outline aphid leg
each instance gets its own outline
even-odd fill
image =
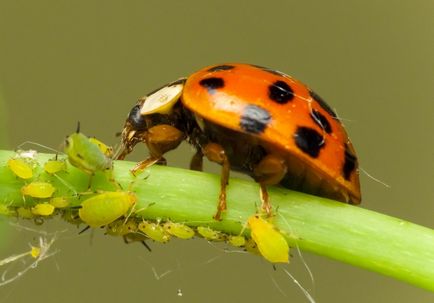
[[[267,154],[254,168],[253,173],[256,182],[260,183],[260,197],[262,205],[262,209],[269,217],[271,214],[271,205],[269,199],[268,193],[266,187],[268,185],[274,185],[279,183],[285,175],[287,171],[287,166],[285,160],[279,156],[271,154]]]
[[[134,241],[129,239],[127,235],[123,235],[123,240],[125,244],[129,244],[134,242]],[[150,252],[152,252],[152,250],[148,244],[143,240],[139,242]]]
[[[203,169],[203,156],[204,156],[201,150],[198,150],[193,156],[190,163],[190,169],[193,170],[198,171],[202,171]]]
[[[123,189],[120,183],[116,181],[116,180],[113,175],[113,169],[108,169],[110,170],[105,170],[105,174],[108,181],[113,184],[116,189],[122,191]]]
[[[142,245],[144,245],[146,249],[150,252],[152,252],[152,250],[148,244],[144,241],[141,241]]]
[[[89,180],[87,188],[87,191],[90,191],[92,185],[92,181],[94,176],[93,172],[91,175],[90,173]]]
[[[79,233],[79,235],[90,229],[90,226],[88,225],[80,231],[79,231],[78,235]]]
[[[221,212],[227,209],[226,198],[226,188],[228,183],[230,170],[230,164],[225,152],[222,146],[218,144],[214,143],[209,143],[204,147],[202,151],[209,161],[214,162],[222,166],[220,191],[219,200],[217,211],[213,218],[216,220],[221,220]]]

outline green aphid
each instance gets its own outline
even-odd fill
[[[246,240],[244,236],[239,236],[241,235],[236,236],[234,235],[230,235],[228,238],[228,243],[232,245],[233,246],[238,247],[242,247],[246,245]]]
[[[95,140],[88,137],[80,132],[78,123],[77,131],[66,138],[64,150],[68,157],[68,161],[74,166],[90,175],[94,175],[97,171],[107,172],[111,172],[113,168],[113,164],[112,159],[105,154],[95,142]]]
[[[127,220],[127,221],[119,219],[111,223],[106,226],[106,234],[112,235],[115,236],[124,236],[130,233],[134,233],[137,232],[138,228],[138,223],[134,220]]]
[[[210,241],[222,241],[225,239],[225,235],[222,233],[218,231],[212,229],[208,227],[198,226],[197,229],[197,231],[201,236]]]
[[[122,192],[107,192],[96,195],[83,201],[79,210],[79,216],[83,222],[94,228],[108,225],[121,217],[127,215],[130,210],[135,204],[137,200],[135,194],[128,192]]]
[[[251,236],[258,248],[262,256],[267,260],[273,263],[289,263],[289,246],[284,236],[272,223],[258,215],[253,215],[247,221],[248,225],[251,230]]]
[[[138,229],[148,237],[153,240],[161,243],[165,243],[169,241],[170,239],[170,234],[166,232],[164,228],[160,225],[156,223],[144,221],[138,225]]]
[[[11,171],[17,176],[23,179],[29,179],[33,177],[33,169],[31,164],[23,159],[17,158],[13,158],[8,160],[8,166]]]
[[[60,196],[58,197],[54,197],[49,200],[49,203],[56,208],[65,208],[70,204],[70,200],[69,199],[65,197]]]
[[[21,192],[24,196],[28,196],[36,198],[49,198],[52,196],[56,189],[55,188],[51,183],[35,181],[30,183],[26,185],[21,188]]]
[[[34,206],[31,209],[32,214],[40,216],[49,216],[53,214],[55,209],[56,208],[52,205],[48,203],[39,203]]]
[[[66,170],[66,163],[64,160],[52,159],[45,162],[44,167],[44,171],[50,175],[58,173]]]
[[[169,222],[164,223],[163,227],[165,231],[174,236],[183,239],[188,239],[192,238],[195,234],[194,230],[185,224],[168,221]]]
[[[34,218],[34,214],[32,213],[31,209],[23,207],[18,207],[16,211],[17,211],[17,215],[19,218],[26,219],[30,219]]]

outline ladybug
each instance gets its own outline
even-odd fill
[[[185,139],[197,150],[190,163],[191,169],[201,170],[203,157],[222,166],[221,179],[221,187],[215,219],[219,220],[226,207],[226,189],[231,169],[247,173],[259,183],[262,208],[268,215],[272,212],[266,188],[269,185],[278,185],[315,195],[353,204],[359,204],[361,199],[357,156],[343,126],[330,106],[318,95],[301,82],[281,72],[255,65],[233,63],[205,67],[186,78],[181,78],[158,89],[141,98],[130,111],[122,132],[122,148],[117,159],[122,159],[131,152],[137,143],[143,142],[148,146],[150,157],[140,162],[132,169],[133,174],[155,163],[165,163],[164,154],[175,148]]]

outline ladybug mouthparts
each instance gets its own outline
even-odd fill
[[[135,145],[140,142],[146,142],[146,138],[144,135],[145,132],[142,132],[138,131],[127,121],[121,134],[121,145],[118,150],[117,150],[115,155],[114,158],[118,160],[122,160],[130,153],[131,153]]]

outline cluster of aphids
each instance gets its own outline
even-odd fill
[[[95,138],[90,138],[77,131],[65,140],[64,152],[66,157],[56,156],[42,163],[38,161],[36,151],[19,151],[7,161],[7,166],[10,171],[21,184],[20,192],[24,201],[22,205],[14,207],[10,206],[2,210],[2,214],[15,215],[21,218],[33,219],[38,223],[42,223],[44,219],[60,213],[67,221],[77,224],[83,223],[93,228],[106,228],[106,234],[122,236],[126,242],[137,241],[144,242],[149,239],[162,243],[166,243],[173,237],[184,239],[189,239],[195,236],[199,236],[211,241],[224,241],[236,247],[241,247],[250,252],[259,254],[272,263],[280,262],[287,263],[289,254],[288,244],[282,234],[266,219],[257,214],[252,215],[245,224],[250,230],[250,238],[243,235],[229,235],[212,229],[206,226],[199,226],[191,227],[183,223],[168,221],[161,221],[155,222],[144,220],[135,216],[135,207],[138,199],[134,192],[123,190],[113,177],[113,170],[112,149]],[[109,182],[113,183],[114,191],[94,191],[89,183],[87,192],[78,192],[65,181],[69,163],[92,177],[95,173],[103,173]],[[64,183],[62,188],[67,188],[61,191],[55,186],[56,182]]]

